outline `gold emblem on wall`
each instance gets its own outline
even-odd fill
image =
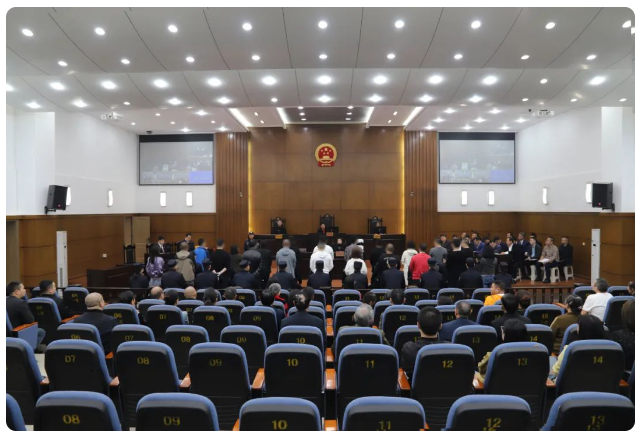
[[[319,167],[333,167],[335,162],[337,158],[337,151],[335,147],[331,144],[327,143],[323,143],[318,146],[315,151],[315,158],[317,162]]]

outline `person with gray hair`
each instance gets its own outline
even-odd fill
[[[353,320],[355,324],[351,326],[343,326],[338,329],[338,334],[342,329],[352,327],[371,328],[374,323],[374,310],[370,305],[366,304],[361,304],[356,310],[353,316]],[[381,329],[377,329],[381,334],[383,344],[389,345],[384,333]]]
[[[284,310],[287,311],[289,307],[289,305],[286,299],[280,295],[282,287],[279,283],[273,283],[268,287],[267,291],[273,296],[274,300],[274,301],[281,302],[284,306]]]
[[[103,309],[106,305],[101,294],[96,292],[88,294],[85,298],[85,303],[87,311],[72,321],[75,323],[81,323],[93,325],[98,329],[103,347],[105,353],[111,352],[110,340],[112,329],[118,324],[118,320],[115,317],[109,316],[103,313]]]
[[[606,307],[609,299],[613,297],[608,291],[609,283],[604,278],[597,278],[593,286],[594,294],[588,295],[582,307],[581,315],[585,315],[590,314],[603,321]]]
[[[441,329],[439,332],[440,340],[450,342],[456,329],[463,326],[473,325],[477,324],[470,319],[472,308],[470,303],[464,300],[459,300],[455,305],[455,319],[443,324]]]

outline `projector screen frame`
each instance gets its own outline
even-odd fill
[[[465,132],[438,132],[438,140],[437,144],[438,154],[437,166],[438,180],[438,184],[453,185],[467,185],[471,184],[476,185],[507,185],[516,184],[516,133],[478,132],[471,133]],[[505,141],[510,140],[514,142],[513,157],[513,182],[442,182],[440,169],[441,171],[441,140],[498,140]]]
[[[202,133],[204,134],[193,134],[141,135],[138,136],[137,175],[138,186],[173,186],[177,187],[190,186],[214,186],[216,183],[215,177],[216,157],[216,147],[214,134]],[[179,184],[157,183],[141,183],[141,143],[171,143],[174,142],[180,143],[191,142],[211,142],[213,155],[212,166],[212,183],[191,183]]]

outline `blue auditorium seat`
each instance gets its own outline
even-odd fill
[[[337,302],[342,301],[361,301],[361,295],[358,290],[350,289],[339,289],[334,292],[332,296],[332,302],[333,308]]]
[[[278,327],[276,313],[272,307],[258,306],[248,306],[241,311],[240,320],[240,325],[249,325],[256,326],[263,329],[266,339],[267,344],[270,345],[277,343],[279,330]]]
[[[627,431],[633,428],[635,420],[634,404],[627,398],[621,395],[599,392],[575,392],[563,395],[557,398],[550,410],[548,420],[541,430],[550,431]]]
[[[28,306],[36,322],[38,322],[38,326],[46,331],[46,335],[43,341],[44,344],[48,344],[52,341],[56,339],[56,330],[61,325],[62,321],[58,308],[54,300],[50,298],[39,297],[28,300]]]
[[[625,324],[622,320],[622,309],[626,302],[630,300],[635,300],[634,296],[615,296],[610,298],[606,306],[603,322],[612,332],[620,330],[624,328]]]
[[[48,347],[45,353],[45,367],[49,383],[50,390],[57,391],[90,391],[109,395],[109,386],[112,379],[109,374],[102,348],[95,341],[83,340],[70,340],[53,341]]]
[[[453,320],[455,320],[456,316],[455,315],[455,305],[440,305],[436,306],[436,308],[441,314],[442,318],[442,322],[443,324]]]
[[[556,317],[557,317],[565,313],[564,309],[558,306],[550,304],[533,304],[526,308],[524,316],[530,319],[533,324],[540,324],[550,326]]]
[[[145,396],[139,401],[136,412],[136,431],[219,431],[217,411],[213,403],[207,398],[198,394],[174,393],[156,393]]]
[[[294,343],[311,345],[317,347],[324,357],[325,354],[325,343],[323,335],[319,328],[308,326],[298,326],[294,325],[292,326],[288,326],[284,328],[279,332],[278,343]]]
[[[13,431],[26,431],[26,427],[23,418],[20,408],[17,402],[10,394],[6,394],[6,423],[9,429]]]
[[[119,324],[140,324],[139,313],[133,305],[129,304],[122,304],[110,304],[105,306],[103,310],[103,314],[112,316],[118,319]]]
[[[463,290],[459,288],[443,288],[438,291],[436,299],[438,299],[443,296],[450,297],[454,304],[457,301],[465,299],[465,295]]]
[[[588,295],[593,294],[594,294],[593,287],[591,286],[579,286],[581,287],[577,287],[573,290],[573,294],[578,296],[582,298],[583,302],[584,302]]]
[[[157,305],[163,305],[166,303],[162,300],[158,299],[142,299],[138,304],[139,316],[142,321],[146,321],[146,317],[148,309],[152,306]]]
[[[38,328],[38,324],[34,322],[35,323],[20,326],[20,327],[14,329],[9,319],[8,314],[6,314],[6,321],[7,337],[12,337],[19,338],[25,341],[35,350],[37,346]]]
[[[188,372],[188,362],[190,349],[197,344],[209,342],[208,334],[206,330],[200,326],[190,325],[175,325],[168,328],[165,335],[165,343],[173,350],[177,371],[180,378],[184,377]]]
[[[490,326],[492,321],[502,316],[504,313],[500,305],[490,305],[486,306],[483,306],[479,311],[476,321],[477,324],[486,325]]]
[[[553,348],[554,338],[553,333],[550,327],[546,325],[542,324],[526,324],[528,340],[532,342],[542,343],[548,349],[548,353],[551,355]]]
[[[381,332],[375,328],[357,327],[348,327],[335,334],[335,341],[333,346],[334,354],[335,368],[337,368],[340,355],[343,349],[349,345],[358,344],[382,344],[383,342]]]
[[[474,290],[472,294],[471,299],[475,300],[479,300],[483,302],[483,304],[487,296],[491,295],[491,289],[489,288],[478,288]]]
[[[36,431],[122,431],[117,412],[113,402],[105,395],[99,393],[83,391],[55,391],[43,395],[36,403],[34,429]]]
[[[423,300],[430,300],[430,294],[428,290],[423,288],[407,288],[404,292],[405,302],[403,302],[407,305],[416,305],[417,302]]]
[[[403,346],[408,342],[414,342],[418,340],[421,336],[419,328],[415,325],[406,325],[399,328],[396,332],[394,340],[393,346],[397,351],[399,356],[401,356]]]
[[[394,341],[395,333],[399,327],[407,325],[416,325],[419,312],[418,307],[407,305],[391,305],[382,313],[381,325],[380,329],[383,330],[388,341],[392,344]]]
[[[248,368],[249,378],[252,383],[257,373],[258,369],[263,367],[265,353],[267,346],[265,334],[262,328],[256,326],[244,325],[235,325],[224,328],[221,334],[221,342],[235,344],[241,347],[244,351],[246,356]]]
[[[203,328],[208,332],[209,341],[220,341],[222,330],[231,325],[231,319],[229,311],[225,308],[221,306],[207,306],[203,305],[195,309],[193,314],[194,324]]]
[[[392,397],[373,397],[357,398],[349,403],[345,412],[342,430],[347,431],[418,431],[425,429],[425,421],[424,410],[418,402],[408,398]]]
[[[252,306],[256,303],[257,299],[256,294],[253,290],[240,288],[236,290],[237,294],[237,298],[236,300],[241,302],[247,307]]]
[[[444,431],[527,431],[531,429],[531,414],[529,404],[524,400],[518,397],[505,395],[468,395],[459,399],[451,406]]]
[[[79,323],[75,323],[68,323],[59,326],[56,334],[58,340],[87,340],[95,343],[103,350],[100,334],[96,326],[89,324]]]
[[[242,407],[239,414],[239,431],[322,431],[321,417],[316,405],[306,400],[296,398],[280,397],[272,398],[261,398],[248,401]]]
[[[223,307],[228,311],[232,325],[236,325],[240,324],[240,316],[241,312],[245,307],[244,303],[238,300],[223,300],[218,302],[217,302],[216,306]]]
[[[148,327],[143,325],[131,324],[124,324],[122,325],[118,325],[113,328],[111,333],[110,344],[112,352],[116,352],[119,346],[124,342],[137,341],[155,341],[153,331]]]
[[[165,341],[165,333],[170,326],[183,324],[183,320],[180,309],[178,307],[169,305],[153,305],[148,309],[146,317],[147,327],[148,325],[154,334],[155,340],[162,342]]]
[[[41,394],[41,387],[40,385],[43,380],[32,348],[26,341],[16,338],[6,338],[6,392],[16,399],[22,413],[25,423],[29,425],[33,424],[34,416],[34,409],[36,402]]]
[[[84,313],[86,310],[85,299],[89,293],[88,289],[81,287],[68,287],[63,290],[62,296],[63,302],[65,305],[73,315],[80,314]]]
[[[496,330],[493,327],[484,325],[469,325],[457,328],[454,332],[451,342],[457,344],[461,344],[469,347],[473,350],[476,363],[476,365],[482,360],[487,353],[492,351],[498,344],[498,338]]]

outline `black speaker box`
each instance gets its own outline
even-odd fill
[[[613,183],[593,183],[592,188],[592,207],[606,209],[612,209],[613,199]]]
[[[68,187],[54,185],[50,185],[48,192],[47,205],[47,209],[54,210],[66,210],[66,206],[67,194]]]

